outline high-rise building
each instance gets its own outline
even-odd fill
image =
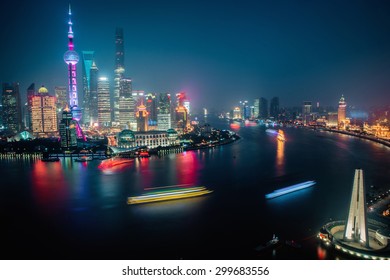
[[[302,114],[304,115],[311,114],[312,112],[312,102],[310,101],[304,101],[303,103],[302,110]]]
[[[277,97],[273,97],[270,102],[270,116],[274,118],[274,120],[278,120],[279,116],[279,98]]]
[[[32,104],[32,98],[35,94],[35,83],[33,83],[28,87],[27,92],[27,107],[26,118],[26,122],[25,127],[29,130],[33,129],[32,128],[32,110],[31,112]]]
[[[119,117],[120,127],[123,129],[128,129],[132,126],[130,125],[136,122],[135,117],[135,101],[132,95],[132,83],[131,79],[122,78],[120,81],[120,86],[119,109]]]
[[[77,127],[77,123],[74,119],[71,110],[66,106],[64,110],[62,112],[62,117],[59,126],[60,136],[61,148],[68,150],[72,149],[77,148],[77,131],[76,125]]]
[[[69,105],[67,91],[66,87],[62,86],[56,86],[54,90],[55,95],[56,99],[56,106],[57,112],[62,112],[62,111],[66,106],[68,103]]]
[[[82,51],[82,67],[83,89],[83,123],[86,124],[91,125],[91,117],[90,113],[91,101],[90,87],[91,75],[91,69],[94,59],[94,51]]]
[[[254,99],[253,112],[254,118],[259,118],[260,106],[260,99]]]
[[[19,88],[19,83],[13,83],[11,84],[7,83],[3,83],[3,89],[1,98],[2,110],[2,118],[4,129],[10,132],[15,133],[21,131],[22,127],[21,103]]]
[[[144,132],[148,131],[148,113],[146,109],[146,107],[141,101],[141,103],[137,108],[136,116],[137,124],[137,131]]]
[[[187,129],[189,124],[188,114],[187,110],[184,106],[180,105],[180,106],[176,108],[176,119],[175,117],[176,123],[176,129],[180,134],[186,132]]]
[[[302,118],[304,125],[308,125],[312,120],[313,122],[312,107],[312,102],[310,101],[304,101],[302,107]]]
[[[57,119],[59,123],[62,118],[62,112],[65,107],[69,104],[68,97],[67,88],[64,86],[56,86],[54,90],[54,94],[56,98],[56,105]]]
[[[267,119],[269,116],[268,104],[268,100],[265,98],[261,97],[259,103],[259,117],[262,119]]]
[[[242,119],[242,115],[241,108],[239,107],[235,107],[233,110],[233,119]]]
[[[133,90],[132,93],[132,97],[134,101],[133,110],[134,113],[137,111],[137,107],[141,104],[144,104],[145,102],[145,95],[144,91],[140,90]],[[139,130],[137,128],[137,122],[135,118],[135,113],[133,116],[134,116],[131,120],[130,123],[130,129],[135,131]]]
[[[69,105],[71,109],[74,119],[78,122],[81,120],[82,116],[81,110],[80,110],[78,102],[77,81],[77,75],[76,66],[79,60],[79,55],[74,49],[73,37],[74,38],[72,27],[71,14],[72,16],[70,5],[69,7],[69,16],[68,27],[69,25],[68,34],[68,51],[65,52],[64,56],[64,60],[68,66],[68,83],[69,101]]]
[[[39,92],[29,96],[29,104],[31,104],[31,108],[28,109],[31,113],[31,128],[32,134],[36,137],[46,137],[53,136],[58,131],[57,120],[56,104],[56,100],[55,96],[51,96],[46,88],[42,86],[38,91]]]
[[[346,104],[344,96],[342,95],[339,102],[338,111],[338,124],[339,128],[343,128],[345,127],[346,115]]]
[[[157,124],[158,130],[163,131],[165,131],[171,128],[171,103],[170,94],[166,93],[161,93],[160,95],[159,93],[159,98],[157,112]]]
[[[123,79],[125,70],[124,63],[124,45],[123,28],[116,28],[115,39],[116,52],[115,55],[115,67],[114,74],[115,72],[114,83],[113,102],[113,106],[112,117],[113,125],[120,125],[120,120],[119,113],[120,115],[119,107],[121,80]]]
[[[90,88],[90,125],[94,126],[98,124],[98,72],[99,72],[95,62],[94,60],[93,62],[90,69],[90,82],[89,80]]]
[[[97,90],[98,100],[98,125],[101,127],[106,127],[111,126],[111,120],[112,122],[111,116],[110,95],[110,88],[109,81],[107,77],[99,77],[98,80]]]
[[[150,93],[146,95],[146,107],[148,114],[148,125],[151,126],[157,126],[157,101],[156,94]]]

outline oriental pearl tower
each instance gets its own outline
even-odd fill
[[[69,4],[69,19],[68,23],[69,27],[68,36],[68,51],[65,52],[64,56],[64,60],[68,67],[68,82],[69,102],[69,106],[71,109],[73,115],[73,119],[79,122],[82,117],[81,111],[78,106],[77,82],[76,64],[77,64],[79,60],[79,56],[74,49],[73,38],[72,24],[71,17],[71,8]]]
[[[72,24],[71,17],[71,8],[69,4],[69,19],[68,23],[69,27],[68,34],[68,51],[65,52],[64,56],[64,60],[68,67],[68,82],[69,102],[69,106],[71,110],[73,118],[76,122],[76,130],[77,138],[80,139],[86,140],[85,136],[79,124],[82,117],[82,113],[78,105],[77,82],[77,77],[76,66],[79,60],[79,57],[77,53],[74,49],[73,38]]]

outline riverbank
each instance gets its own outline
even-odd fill
[[[340,130],[324,128],[308,127],[309,128],[315,130],[320,130],[329,132],[333,132],[347,135],[352,136],[359,138],[368,140],[385,145],[385,146],[390,147],[390,141],[378,138],[374,136],[371,136],[353,132]]]

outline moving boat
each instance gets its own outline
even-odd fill
[[[137,204],[163,201],[194,197],[200,196],[211,193],[213,191],[208,189],[204,186],[194,186],[196,187],[180,188],[169,188],[164,190],[152,191],[139,196],[128,197],[127,204]]]
[[[284,195],[289,193],[304,189],[312,186],[316,184],[316,182],[314,181],[307,181],[302,183],[296,184],[291,186],[276,190],[271,193],[265,195],[266,198],[269,199]]]
[[[278,130],[277,140],[278,139],[280,141],[284,142],[285,140],[284,132],[282,130]]]
[[[92,157],[88,156],[82,156],[75,159],[76,162],[84,162],[91,161],[92,159]]]

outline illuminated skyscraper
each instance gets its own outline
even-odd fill
[[[339,102],[338,113],[338,124],[339,128],[343,128],[345,127],[346,115],[346,103],[343,95],[342,95]]]
[[[137,107],[142,104],[144,104],[145,98],[145,96],[144,91],[140,90],[133,90],[132,93],[132,97],[134,104],[133,111],[134,113],[130,121],[130,129],[134,131],[138,131],[136,118],[135,117],[135,112],[137,111]]]
[[[90,83],[91,69],[94,59],[94,51],[82,51],[82,66],[83,88],[83,123],[90,125],[91,123],[91,115],[90,110],[91,104]]]
[[[95,62],[94,60],[90,69],[90,120],[90,125],[94,125],[98,123],[98,72],[99,72]]]
[[[112,122],[111,116],[110,95],[110,87],[109,82],[107,77],[100,77],[98,80],[97,92],[98,96],[98,123],[100,127],[107,127],[111,125],[111,120]]]
[[[144,132],[148,131],[148,113],[145,106],[142,101],[141,103],[137,108],[136,116],[137,124],[137,131]]]
[[[260,100],[258,99],[254,99],[253,112],[254,118],[259,118],[260,108]]]
[[[29,96],[29,104],[31,104],[30,113],[31,111],[31,128],[32,134],[36,137],[47,137],[52,136],[58,131],[57,120],[56,103],[56,99],[54,96],[50,96],[48,90],[43,86],[37,91],[39,92]]]
[[[156,126],[157,124],[157,101],[156,94],[150,93],[146,95],[146,108],[148,112],[148,122],[149,126]]]
[[[26,128],[30,130],[32,129],[32,98],[35,94],[35,83],[33,83],[28,87],[27,92],[27,109],[26,124]]]
[[[125,69],[124,64],[124,47],[123,28],[116,28],[115,43],[116,48],[115,61],[115,67],[114,74],[115,72],[114,83],[113,106],[112,117],[113,125],[120,125],[120,116],[119,118],[120,111],[119,107],[121,80],[124,76]]]
[[[66,87],[60,86],[56,86],[54,90],[56,99],[56,106],[57,112],[59,112],[63,110],[66,106],[68,103],[68,98],[67,91]]]
[[[157,124],[158,130],[163,131],[165,131],[171,128],[172,128],[171,123],[171,105],[170,94],[166,93],[160,93],[159,96],[157,116]]]
[[[120,127],[123,129],[128,129],[131,127],[130,123],[135,123],[135,101],[132,95],[132,83],[131,79],[122,78],[120,81],[120,87],[119,110],[119,117]]]
[[[73,118],[71,111],[67,106],[62,112],[61,121],[59,125],[60,134],[61,148],[68,150],[72,149],[77,148],[77,134],[76,129],[77,123]]]
[[[22,127],[21,104],[21,100],[19,90],[19,83],[13,83],[11,84],[7,83],[3,83],[3,89],[1,98],[2,112],[2,118],[4,129],[10,131],[8,132],[16,133],[20,131]]]

